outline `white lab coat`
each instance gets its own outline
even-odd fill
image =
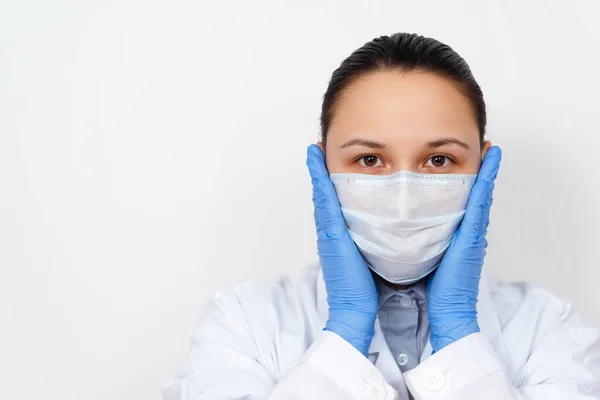
[[[430,343],[422,354],[419,366],[402,375],[386,343],[378,321],[367,359],[335,333],[322,331],[328,315],[325,287],[319,265],[312,265],[295,278],[284,278],[273,284],[256,283],[239,285],[229,291],[215,295],[205,310],[194,333],[191,354],[183,372],[166,383],[163,394],[167,400],[267,399],[272,400],[308,399],[315,400],[356,399],[392,399],[409,400],[408,391],[418,400],[490,400],[503,399],[556,400],[583,400],[600,399],[600,332],[585,325],[568,304],[540,287],[530,284],[508,284],[499,282],[484,273],[481,281],[478,308],[478,316],[481,333],[472,334],[431,355]]]

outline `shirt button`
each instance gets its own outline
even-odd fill
[[[397,362],[400,366],[404,366],[408,364],[409,359],[407,355],[403,353],[399,354],[401,355],[398,355],[396,360]]]
[[[400,300],[400,304],[404,307],[409,307],[412,303],[412,299],[411,299],[407,297],[401,297]]]
[[[436,372],[424,375],[423,374],[422,381],[423,387],[430,392],[437,392],[444,388],[446,382],[446,378],[444,372]]]

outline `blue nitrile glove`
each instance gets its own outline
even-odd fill
[[[310,145],[307,152],[307,165],[312,179],[314,211],[314,217],[317,230],[317,241],[318,253],[326,287],[329,310],[329,316],[325,329],[337,334],[351,344],[366,357],[374,332],[374,326],[378,309],[378,293],[369,268],[360,254],[347,229],[335,190],[327,171],[324,154],[318,146]]]
[[[430,280],[428,287],[428,313],[430,325],[430,340],[434,352],[470,334],[480,331],[477,319],[476,305],[478,297],[479,285],[487,244],[486,236],[495,178],[498,172],[501,158],[501,149],[494,145],[486,154],[475,183],[471,191],[463,220],[437,270]]]

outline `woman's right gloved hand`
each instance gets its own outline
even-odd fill
[[[317,241],[318,253],[328,296],[329,316],[325,329],[339,335],[366,356],[373,336],[378,307],[378,293],[369,268],[359,252],[347,229],[335,190],[328,173],[323,152],[317,145],[310,145],[307,154],[307,165],[312,179],[314,212],[314,216],[317,232]]]

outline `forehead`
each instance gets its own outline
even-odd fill
[[[470,102],[453,81],[433,73],[420,71],[409,72],[389,71],[380,71],[359,76],[343,90],[334,111],[328,134],[328,142],[339,142],[358,135],[380,140],[401,140],[405,139],[427,141],[437,138],[441,135],[458,137],[470,143],[479,143],[479,136],[476,118]]]

